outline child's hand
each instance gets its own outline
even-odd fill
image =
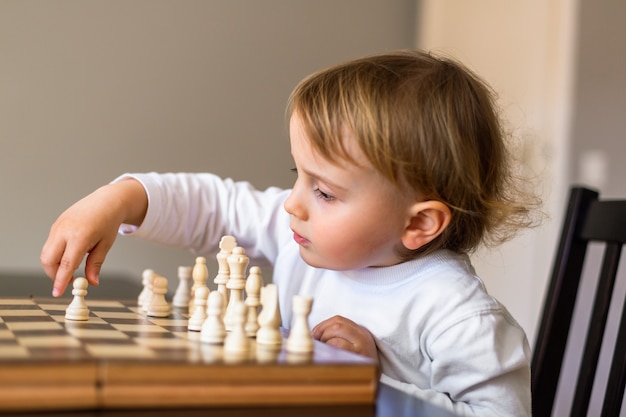
[[[86,254],[85,276],[91,285],[97,285],[101,268],[107,254],[116,239],[119,228],[122,223],[139,225],[143,220],[147,206],[147,198],[142,185],[134,180],[124,180],[100,188],[68,208],[52,225],[48,238],[42,249],[40,260],[46,274],[53,280],[53,296],[61,296]]]
[[[338,348],[354,352],[374,359],[378,362],[378,354],[374,339],[370,332],[365,328],[342,316],[334,316],[317,324],[312,330],[312,335],[315,339]]]

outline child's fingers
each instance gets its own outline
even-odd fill
[[[99,277],[101,269],[105,261],[106,255],[111,247],[111,245],[101,241],[89,253],[86,260],[85,267],[85,276],[90,284],[91,285],[96,287],[99,283]]]

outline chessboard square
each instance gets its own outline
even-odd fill
[[[166,330],[163,332],[137,332],[127,331],[126,333],[129,337],[134,338],[141,338],[148,337],[146,338],[171,339],[181,338],[180,337]]]
[[[169,332],[169,333],[178,337],[186,338],[188,333],[190,332],[187,325],[183,325],[185,326],[162,326],[163,328]],[[199,333],[199,331],[194,331],[191,333]]]
[[[35,337],[53,337],[68,336],[64,329],[24,329],[22,330],[14,330],[14,336],[19,340],[22,336]]]
[[[137,326],[144,325],[153,325],[149,319],[142,317],[138,317],[136,318],[127,319],[123,318],[112,318],[107,320],[107,322],[111,324],[126,325],[133,325]]]
[[[93,311],[96,316],[106,319],[139,319],[144,318],[140,314],[126,311],[122,312],[118,311]]]
[[[184,333],[177,333],[176,335],[187,340],[195,342],[200,342],[201,340],[201,332],[197,331],[188,331]]]
[[[72,336],[83,339],[128,339],[129,337],[123,333],[116,330],[104,329],[105,330],[99,329],[71,328],[68,328],[67,330]]]
[[[69,320],[65,321],[65,329],[69,330],[72,329],[89,330],[87,329],[100,330],[115,330],[112,326],[104,321],[95,321],[91,319],[87,321],[75,321]]]
[[[6,320],[7,317],[24,316],[47,316],[46,312],[39,309],[34,309],[30,308],[26,309],[19,308],[17,309],[0,309],[0,315]]]
[[[65,315],[64,313],[61,315],[52,315],[51,318],[55,321],[61,323],[66,323],[66,325],[75,325],[82,326],[94,324],[107,324],[107,322],[99,317],[89,316],[88,321],[74,321],[65,319]]]
[[[120,338],[114,339],[110,338],[94,339],[84,339],[84,342],[92,346],[101,345],[113,345],[117,346],[128,345],[134,345],[135,343],[133,339],[129,336],[128,338]]]
[[[87,344],[86,348],[90,354],[94,357],[102,359],[132,359],[136,358],[141,359],[154,358],[156,355],[150,348],[143,346],[133,344],[131,345],[113,345],[105,344],[99,345]]]
[[[188,313],[187,315],[188,308],[173,308],[170,312],[170,318],[175,319],[184,319],[189,317]]]
[[[10,316],[4,317],[4,322],[7,326],[11,323],[22,322],[54,322],[54,319],[49,316],[42,316],[32,315],[30,316]]]
[[[66,314],[66,310],[64,309],[65,310],[50,311],[48,310],[47,312],[53,320],[58,321],[63,321],[59,319],[62,318],[64,319]],[[93,315],[88,314],[88,317]]]
[[[46,336],[28,336],[24,335],[19,338],[19,343],[27,347],[77,347],[81,345],[80,341],[71,336],[66,335]]]
[[[111,308],[124,309],[126,308],[124,304],[118,301],[106,300],[105,300],[86,299],[86,302],[89,307],[96,308]]]
[[[29,305],[35,305],[35,302],[31,299],[25,299],[5,298],[0,298],[0,306],[4,306]]]
[[[55,304],[41,303],[43,304],[39,304],[39,306],[42,310],[51,311],[62,311],[64,312],[67,308],[69,304],[70,303],[59,304]]]
[[[45,330],[43,331],[52,330],[62,330],[63,328],[59,323],[52,321],[40,322],[42,321],[36,321],[34,322],[17,322],[7,323],[8,328],[14,331],[38,331]]]
[[[27,358],[29,357],[29,353],[28,349],[23,346],[5,346],[4,344],[0,350],[0,359],[10,359]]]
[[[125,324],[111,323],[111,326],[118,330],[125,332],[134,332],[142,334],[145,333],[167,333],[167,330],[159,326],[151,324]]]
[[[177,327],[184,328],[186,329],[188,325],[188,319],[179,319],[157,318],[151,318],[150,321],[155,324],[160,326],[171,327]]]
[[[172,338],[150,337],[142,337],[134,339],[137,344],[148,347],[154,349],[182,349],[186,350],[190,348],[191,342],[187,340],[178,338]]]
[[[32,359],[38,359],[48,361],[63,361],[65,362],[79,360],[91,359],[89,355],[82,345],[76,346],[60,346],[57,345],[53,346],[29,347],[29,357]]]
[[[6,329],[0,329],[0,339],[11,339],[13,338],[13,334],[10,330]]]

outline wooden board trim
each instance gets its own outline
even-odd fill
[[[374,403],[376,389],[374,384],[334,384],[307,386],[292,384],[249,385],[239,385],[235,386],[225,385],[205,386],[207,385],[153,385],[149,386],[127,385],[107,385],[102,388],[100,401],[102,407],[106,409],[113,408],[138,408],[153,407],[157,404],[161,407],[177,407],[181,406],[202,407],[246,406],[335,405],[365,405]]]

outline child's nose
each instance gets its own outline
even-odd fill
[[[299,219],[303,220],[307,220],[307,213],[302,203],[302,199],[299,195],[299,190],[295,184],[294,187],[286,200],[285,199],[284,206],[285,210],[291,215]]]

